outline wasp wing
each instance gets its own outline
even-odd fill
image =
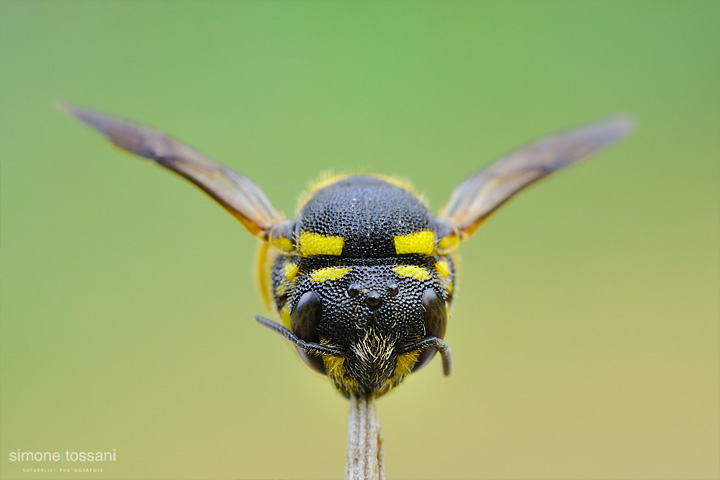
[[[65,104],[59,104],[62,110],[91,127],[105,134],[115,145],[134,154],[153,160],[158,164],[182,176],[200,188],[219,203],[245,226],[254,235],[262,235],[274,225],[284,220],[284,216],[272,204],[260,187],[244,176],[215,162],[201,153],[149,127],[133,123],[98,112]]]
[[[569,166],[596,151],[618,140],[630,132],[634,126],[631,118],[624,116],[619,116],[540,140],[503,157],[488,167],[470,176],[454,189],[448,202],[440,211],[439,218],[453,224],[462,234],[465,239],[473,234],[483,221],[514,195],[526,187],[558,170]]]

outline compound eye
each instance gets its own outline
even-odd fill
[[[433,289],[426,289],[422,298],[422,303],[424,310],[424,321],[426,333],[426,337],[435,337],[443,339],[447,324],[447,312],[445,302],[437,295]],[[434,356],[436,352],[436,348],[430,347],[421,352],[412,370],[413,372],[418,370],[428,363]]]
[[[424,310],[424,320],[427,337],[436,337],[443,340],[447,323],[447,312],[445,303],[436,293],[433,289],[428,289],[423,293],[422,302]]]
[[[316,292],[310,291],[302,295],[295,308],[291,313],[291,330],[297,337],[307,342],[315,342],[318,340],[317,329],[322,313],[322,303],[321,298]]]
[[[291,324],[291,331],[299,338],[307,342],[316,343],[319,339],[317,332],[317,328],[321,318],[322,312],[322,301],[320,296],[316,292],[310,291],[302,295],[294,310],[290,314]],[[319,372],[325,374],[326,372],[322,358],[320,356],[309,354],[302,349],[298,347],[298,351],[301,357],[310,367]]]

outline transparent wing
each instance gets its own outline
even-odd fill
[[[448,202],[440,211],[439,218],[452,224],[462,233],[464,238],[471,236],[483,221],[514,195],[526,187],[558,170],[569,166],[596,151],[618,140],[630,132],[633,127],[633,120],[626,116],[618,116],[583,127],[543,139],[518,150],[498,160],[486,168],[472,175],[462,182],[454,189]]]
[[[261,189],[249,179],[215,162],[199,152],[149,127],[133,123],[98,112],[65,104],[59,104],[62,110],[91,127],[103,133],[117,146],[132,153],[150,159],[187,179],[212,197],[243,224],[254,235],[262,235],[274,225],[284,220],[284,216],[275,208]]]

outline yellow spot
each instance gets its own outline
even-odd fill
[[[287,302],[283,307],[281,311],[281,316],[282,322],[285,327],[289,329],[291,328],[291,318],[290,313],[291,307],[290,302]]]
[[[271,244],[275,247],[279,249],[287,252],[291,252],[294,248],[291,239],[283,237],[277,237],[271,239]]]
[[[341,377],[345,375],[344,362],[345,358],[328,355],[325,355],[322,357],[327,374],[332,377]]]
[[[323,282],[327,280],[336,280],[341,278],[351,271],[351,268],[341,267],[328,267],[315,270],[311,273],[311,280],[314,282]]]
[[[393,271],[397,274],[404,277],[413,278],[420,280],[427,280],[430,278],[430,274],[427,269],[422,267],[411,265],[402,265],[402,266],[393,267]]]
[[[440,239],[438,243],[438,249],[442,251],[447,252],[457,247],[459,243],[459,237],[453,233],[452,235],[448,235]]]
[[[419,354],[419,351],[415,351],[402,354],[397,356],[396,365],[394,372],[394,375],[401,378],[408,374],[412,368],[415,364]]]
[[[287,286],[285,283],[280,283],[276,289],[275,292],[275,296],[279,297],[283,295],[285,293]]]
[[[340,236],[325,236],[311,232],[303,232],[300,236],[299,242],[300,246],[300,252],[302,256],[323,255],[341,255],[344,245],[344,239]]]
[[[441,260],[437,262],[435,266],[438,273],[440,275],[443,277],[448,277],[450,276],[450,272],[448,263],[445,260]]]
[[[396,254],[417,254],[432,255],[434,250],[434,244],[435,240],[433,231],[427,230],[418,232],[407,235],[399,235],[394,237],[395,248]]]
[[[294,279],[297,275],[299,269],[299,265],[295,263],[291,262],[289,262],[284,265],[284,276],[286,280],[290,281]]]

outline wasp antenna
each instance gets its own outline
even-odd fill
[[[440,340],[438,339],[439,345],[435,347],[437,348],[441,355],[443,366],[443,372],[445,376],[450,376],[452,373],[453,360],[452,359],[452,352],[449,346]]]
[[[401,353],[406,353],[414,351],[422,351],[428,348],[435,348],[441,355],[443,366],[443,372],[445,376],[450,376],[452,372],[452,353],[451,348],[438,337],[428,337],[406,348],[402,349]]]
[[[450,347],[440,339],[436,337],[430,337],[418,343],[418,345],[423,344],[422,347],[424,348],[428,347],[432,347],[436,348],[441,355],[443,366],[443,372],[445,376],[450,376],[452,372],[452,352]]]
[[[319,344],[305,341],[296,336],[293,332],[278,323],[264,317],[258,315],[254,317],[258,323],[278,333],[295,345],[303,349],[306,353],[320,355],[327,355],[339,357],[345,357],[344,353],[332,348]]]

